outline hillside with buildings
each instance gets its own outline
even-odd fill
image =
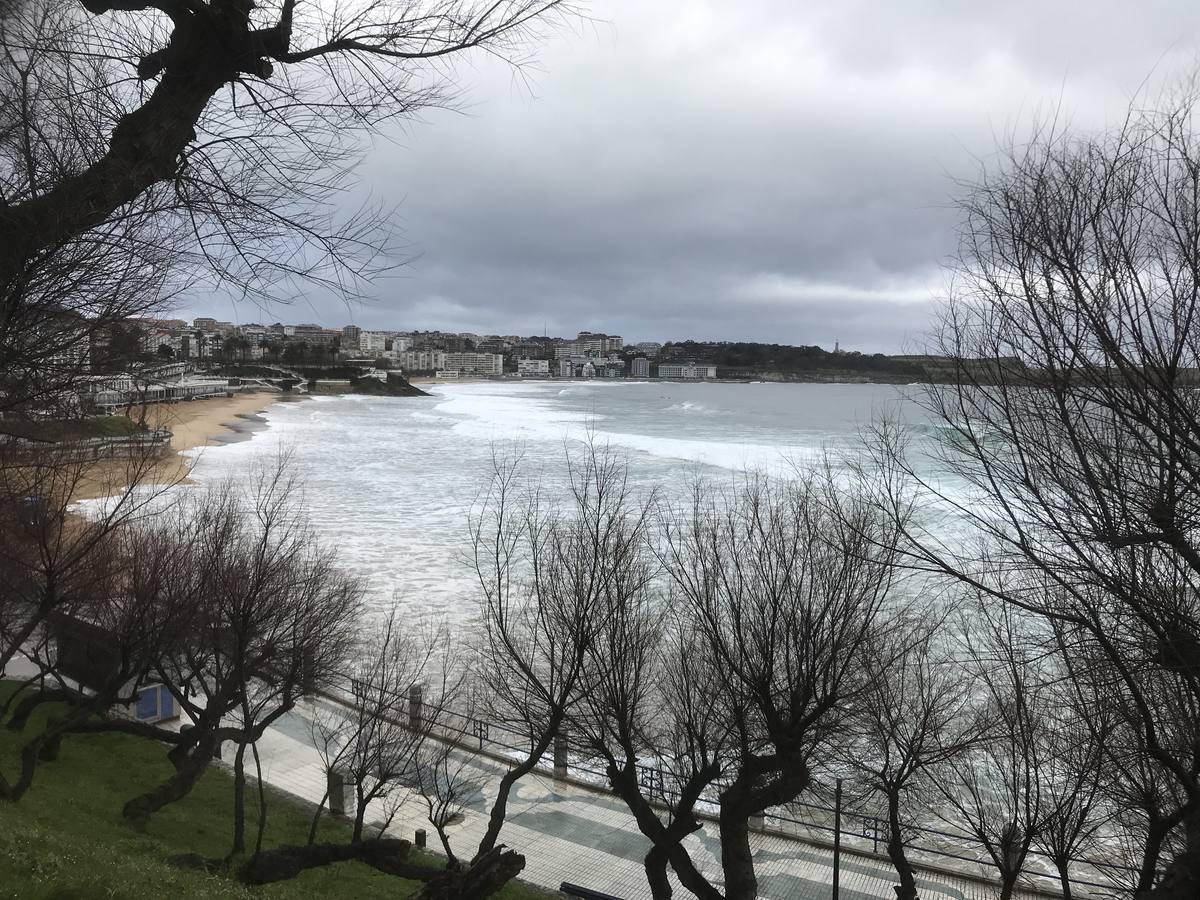
[[[215,364],[263,363],[304,369],[351,365],[439,378],[516,376],[540,378],[557,377],[710,380],[856,381],[909,382],[928,379],[928,358],[867,354],[839,349],[746,342],[698,341],[626,343],[621,335],[582,331],[573,338],[434,331],[368,330],[354,324],[335,329],[315,324],[238,325],[202,317],[188,323],[181,320],[145,320],[137,323],[139,344],[145,357]]]

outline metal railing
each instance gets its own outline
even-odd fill
[[[843,843],[855,852],[882,855],[891,836],[887,818],[872,810],[843,804],[840,789],[833,805],[797,800],[785,808],[765,812],[755,829],[802,841]],[[933,866],[982,881],[995,882],[995,868],[981,839],[967,831],[906,824],[904,846],[915,868]],[[422,713],[430,712],[430,732],[436,737],[495,758],[513,759],[526,756],[535,747],[532,735],[511,725],[445,708],[425,708],[422,697]],[[1127,880],[1119,876],[1137,872],[1133,866],[1083,857],[1072,861],[1072,868],[1096,873],[1090,877],[1069,876],[1071,887],[1110,896]],[[571,757],[564,771],[554,765],[555,756],[553,744],[536,763],[534,768],[570,778],[599,791],[609,792],[607,769],[598,760]],[[637,764],[638,782],[649,802],[671,809],[681,796],[670,784],[669,774],[660,766]],[[1040,890],[1038,881],[1051,882],[1044,887],[1058,889],[1061,877],[1048,854],[1031,846],[1026,857],[1043,863],[1047,868],[1025,866],[1021,873],[1026,883]],[[702,818],[717,819],[720,802],[712,790],[701,796],[700,807],[709,806],[713,812],[695,811]],[[361,690],[361,681],[346,675],[343,702],[351,701]],[[412,698],[388,691],[409,717]]]

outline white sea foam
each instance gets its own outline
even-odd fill
[[[817,446],[787,446],[679,438],[668,438],[626,433],[601,431],[596,433],[596,438],[613,446],[639,451],[655,457],[694,462],[737,471],[750,470],[761,470],[774,473],[786,471],[794,463],[803,463],[817,461],[824,450]]]
[[[591,438],[627,453],[634,486],[678,493],[697,477],[724,478],[746,469],[784,472],[817,459],[828,445],[845,446],[854,438],[855,425],[889,389],[859,386],[843,389],[796,385],[769,391],[750,385],[700,385],[597,381],[566,386],[552,381],[463,383],[434,386],[432,398],[321,397],[311,402],[273,405],[265,416],[269,427],[242,442],[209,447],[199,453],[191,478],[200,484],[244,474],[256,457],[275,455],[281,445],[290,448],[316,532],[337,551],[341,564],[365,577],[373,604],[382,611],[401,601],[409,616],[441,618],[469,628],[478,610],[475,579],[463,560],[468,511],[491,474],[493,448],[519,446],[532,470],[560,475],[565,443]]]
[[[750,469],[779,470],[795,463],[817,460],[824,449],[820,444],[767,443],[751,441],[647,434],[606,427],[613,418],[595,411],[568,408],[555,402],[562,390],[551,398],[494,390],[457,391],[443,398],[435,411],[460,418],[453,430],[465,437],[493,440],[523,439],[549,441],[560,447],[564,441],[583,441],[590,438],[600,443],[664,459],[701,463],[727,469]],[[681,401],[667,406],[662,413],[691,414],[709,412],[708,407],[693,401]]]

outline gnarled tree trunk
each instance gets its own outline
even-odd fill
[[[888,790],[888,821],[889,833],[886,847],[887,853],[895,868],[900,883],[895,888],[897,900],[918,900],[918,893],[915,880],[915,872],[907,858],[903,838],[899,809],[899,790]]]
[[[217,740],[215,734],[204,734],[187,754],[176,760],[176,772],[162,783],[126,803],[122,810],[123,817],[137,827],[145,828],[153,814],[164,807],[187,796],[208,767],[215,755]]]

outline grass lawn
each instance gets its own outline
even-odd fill
[[[0,897],[54,900],[97,898],[297,898],[305,897],[400,898],[412,895],[420,884],[386,875],[355,861],[307,871],[291,881],[251,889],[229,878],[175,869],[162,861],[171,854],[193,852],[212,858],[227,854],[231,837],[232,778],[223,771],[211,767],[188,797],[155,815],[146,833],[134,832],[120,817],[123,802],[171,774],[164,745],[124,734],[67,736],[57,761],[40,764],[32,789],[16,805],[0,803]],[[305,842],[310,819],[305,807],[283,795],[270,791],[265,846]],[[0,767],[11,778],[23,736],[0,726]],[[511,883],[498,897],[508,900],[540,900],[555,895]],[[349,838],[346,824],[325,816],[318,840],[341,841]],[[247,840],[252,846],[257,827],[257,791],[250,785],[247,794]],[[32,718],[26,732],[32,733],[55,708],[51,705]],[[13,685],[0,682],[0,698],[7,696]]]

